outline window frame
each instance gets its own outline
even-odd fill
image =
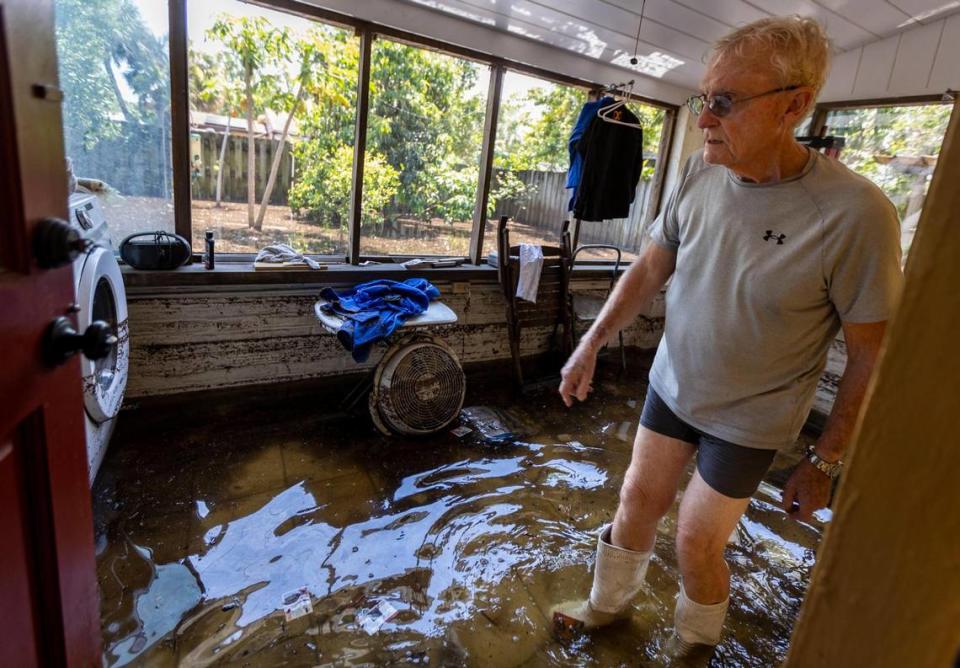
[[[338,259],[355,266],[365,261],[395,263],[411,256],[364,256],[360,254],[360,216],[367,126],[372,43],[378,36],[487,65],[490,70],[478,183],[467,262],[478,266],[484,262],[481,257],[494,150],[504,75],[508,69],[558,84],[577,87],[590,91],[599,90],[606,84],[584,80],[417,34],[341,14],[328,9],[291,0],[245,0],[250,4],[353,30],[360,40],[357,105],[355,112],[354,158],[351,193],[351,205],[348,217],[349,244],[346,255],[316,256],[326,259]],[[190,136],[189,117],[187,0],[168,0],[171,103],[171,142],[175,228],[175,233],[192,240],[192,202],[189,147]],[[666,161],[669,157],[679,106],[637,94],[630,94],[628,99],[665,110],[657,166],[649,205],[643,226],[647,227],[661,206]],[[217,253],[217,260],[223,262],[251,262],[254,253]]]
[[[889,107],[922,106],[933,104],[953,104],[953,99],[947,94],[930,94],[926,95],[904,96],[885,98],[871,98],[817,103],[814,110],[809,127],[811,135],[818,136],[823,132],[826,126],[826,119],[829,112],[847,110]]]

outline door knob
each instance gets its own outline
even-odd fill
[[[89,325],[82,335],[77,332],[68,318],[62,316],[55,319],[51,324],[47,332],[44,343],[44,354],[49,364],[54,366],[63,363],[78,351],[82,351],[87,358],[93,360],[101,359],[107,356],[117,341],[117,337],[113,333],[109,325],[103,321],[95,321]]]
[[[43,268],[54,268],[70,263],[81,253],[86,251],[92,243],[87,239],[82,237],[77,229],[62,220],[54,218],[44,218],[38,222],[34,235],[33,242],[34,255],[39,266]]]

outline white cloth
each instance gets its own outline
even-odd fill
[[[516,297],[530,302],[535,303],[537,295],[543,263],[543,254],[540,245],[520,244],[519,262],[520,266],[517,286]]]
[[[292,263],[299,262],[304,264],[313,269],[318,269],[322,266],[314,260],[296,252],[293,248],[285,244],[278,244],[265,247],[259,251],[254,262],[277,263]]]

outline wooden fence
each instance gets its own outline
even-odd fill
[[[192,195],[195,199],[214,200],[216,192],[217,170],[223,133],[211,131],[192,131],[190,146]],[[247,202],[247,165],[248,145],[245,133],[238,131],[230,133],[224,163],[224,175],[222,189],[222,200],[232,202]],[[259,203],[267,181],[277,145],[276,140],[258,136],[255,140],[256,162],[256,196]],[[286,205],[294,171],[294,160],[290,150],[292,146],[288,141],[269,203],[276,205]]]
[[[497,202],[494,219],[506,214],[519,223],[532,227],[549,239],[556,239],[562,223],[568,216],[568,206],[572,191],[565,189],[566,172],[518,171],[514,173],[526,186],[526,194],[517,198],[505,198]],[[579,240],[580,244],[601,243],[616,245],[624,250],[636,252],[640,246],[647,202],[652,190],[652,181],[641,180],[628,218],[597,222],[582,222]],[[499,169],[494,175],[498,180],[503,172]]]
[[[118,122],[116,136],[102,139],[89,148],[83,145],[82,137],[66,132],[66,150],[73,163],[74,173],[78,176],[104,180],[123,196],[172,198],[171,137],[166,125],[140,125]],[[215,199],[217,167],[223,133],[211,131],[192,131],[190,143],[192,198]],[[247,142],[245,134],[231,132],[225,159],[222,200],[232,202],[247,202]],[[256,163],[256,195],[259,202],[268,178],[277,141],[259,136],[255,139]],[[270,204],[286,205],[294,168],[290,145],[287,141]]]

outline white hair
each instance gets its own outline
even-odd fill
[[[717,41],[713,46],[710,64],[729,57],[756,59],[766,57],[781,86],[810,86],[814,91],[814,100],[823,86],[827,75],[829,55],[829,41],[823,27],[814,19],[798,16],[765,18],[745,25]]]

